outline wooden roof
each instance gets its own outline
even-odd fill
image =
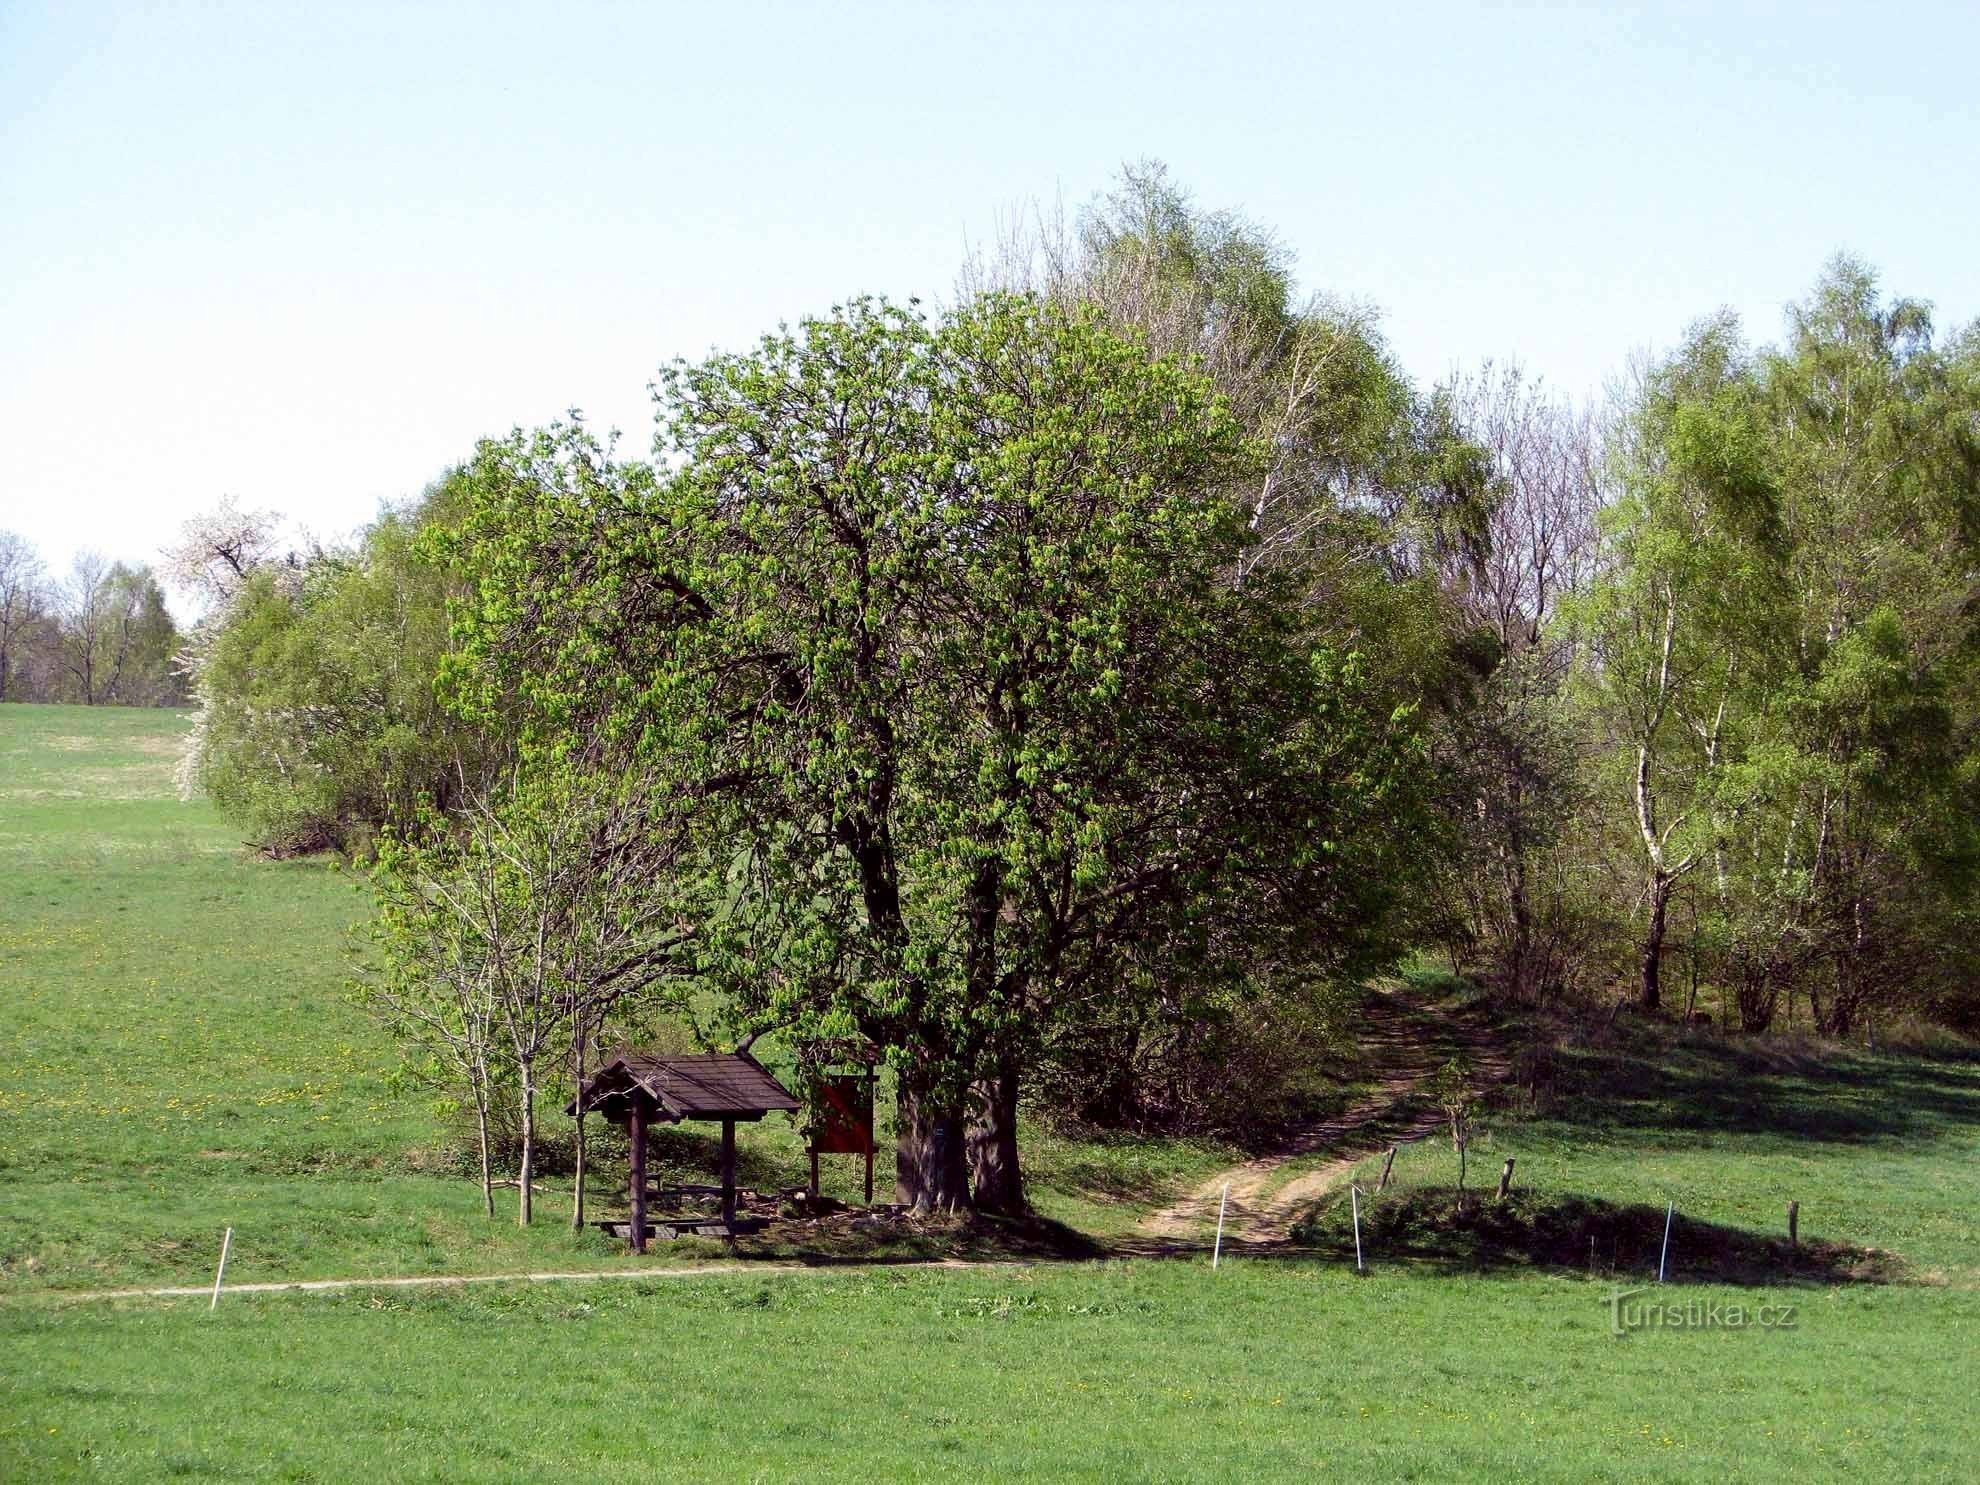
[[[642,1094],[653,1100],[659,1118],[675,1122],[686,1119],[754,1120],[771,1111],[798,1111],[800,1102],[757,1061],[745,1053],[716,1053],[665,1055],[628,1049],[619,1052],[580,1085],[579,1095],[569,1108],[600,1112],[615,1120],[624,1119],[630,1099]]]

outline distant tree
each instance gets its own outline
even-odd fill
[[[1581,968],[1581,903],[1570,839],[1583,792],[1587,742],[1565,686],[1575,649],[1559,620],[1563,605],[1584,591],[1597,572],[1601,445],[1592,414],[1555,398],[1518,368],[1488,368],[1450,388],[1454,417],[1490,456],[1494,490],[1486,537],[1458,577],[1459,606],[1471,633],[1465,658],[1476,679],[1465,704],[1450,708],[1442,738],[1451,790],[1442,802],[1450,820],[1452,849],[1440,859],[1441,937],[1450,942],[1458,962],[1481,962],[1505,990],[1523,997],[1560,984]]]
[[[0,530],[0,702],[10,698],[10,685],[32,633],[43,623],[46,606],[43,563],[29,542],[15,532]]]
[[[99,672],[105,657],[105,629],[108,616],[107,595],[112,563],[100,553],[86,550],[75,554],[69,574],[58,589],[60,651],[64,669],[76,688],[77,699],[87,706],[97,703],[101,686]]]
[[[178,635],[161,590],[148,568],[113,563],[98,553],[86,551],[76,556],[69,576],[58,590],[59,653],[71,696],[85,705],[108,703],[154,705],[180,699],[171,668]]]
[[[161,569],[167,582],[203,600],[209,607],[224,609],[258,571],[264,568],[274,556],[279,518],[273,511],[242,511],[234,497],[228,496],[212,511],[191,518],[182,525],[180,538],[161,554]]]
[[[199,787],[278,855],[339,847],[359,849],[393,816],[410,820],[427,800],[451,810],[492,780],[500,745],[489,733],[465,727],[441,705],[435,687],[448,642],[447,602],[457,580],[419,544],[419,531],[449,509],[451,485],[443,480],[412,511],[384,513],[349,550],[317,550],[294,560],[242,555],[267,548],[258,520],[216,519],[193,533],[174,559],[175,569],[217,598],[188,651],[199,705],[182,784]]]

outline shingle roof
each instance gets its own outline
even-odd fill
[[[675,1121],[686,1119],[754,1119],[773,1111],[796,1111],[801,1105],[762,1065],[746,1054],[724,1053],[664,1055],[628,1049],[619,1052],[580,1085],[579,1097],[571,1106],[615,1114],[612,1104],[630,1096],[637,1087],[655,1099],[662,1117]]]

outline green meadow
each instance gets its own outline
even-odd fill
[[[1345,1188],[1320,1196],[1290,1245],[1209,1258],[1206,1245],[1138,1241],[1138,1220],[1244,1156],[1213,1144],[1039,1135],[1029,1150],[1040,1212],[1109,1257],[974,1267],[837,1265],[836,1255],[765,1244],[778,1265],[737,1273],[719,1248],[685,1244],[638,1262],[563,1222],[569,1180],[547,1180],[534,1228],[484,1218],[432,1096],[391,1083],[392,1047],[342,999],[348,935],[365,907],[355,881],[329,864],[258,859],[204,802],[180,802],[171,785],[180,713],[0,705],[0,1479],[518,1480],[581,1473],[666,1479],[1970,1479],[1980,1446],[1972,1393],[1980,1309],[1980,1060],[1959,1044],[1887,1053],[1644,1028],[1524,1027],[1552,1050],[1515,1057],[1515,1076],[1483,1115],[1468,1161],[1473,1218],[1454,1216],[1455,1158],[1446,1139],[1404,1146],[1389,1190],[1362,1206],[1367,1273],[1356,1275]],[[171,1299],[87,1299],[96,1290],[209,1283],[222,1229],[233,1227],[228,1282],[598,1269],[595,1281],[333,1291]],[[1700,1320],[1614,1332],[1610,1295],[1654,1280],[1656,1228],[1675,1205],[1666,1299]],[[795,1131],[775,1120],[743,1133],[746,1178],[795,1185],[803,1164]],[[1499,1209],[1489,1191],[1506,1156],[1516,1159],[1515,1198]],[[1785,1249],[1785,1207],[1799,1202],[1802,1249]],[[705,1144],[681,1139],[672,1158],[701,1162]],[[827,1170],[842,1195],[856,1178],[844,1160]]]

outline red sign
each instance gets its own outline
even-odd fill
[[[813,1149],[819,1153],[872,1154],[875,1150],[873,1118],[873,1077],[862,1075],[823,1075],[814,1080],[812,1087],[813,1123],[811,1132]]]

